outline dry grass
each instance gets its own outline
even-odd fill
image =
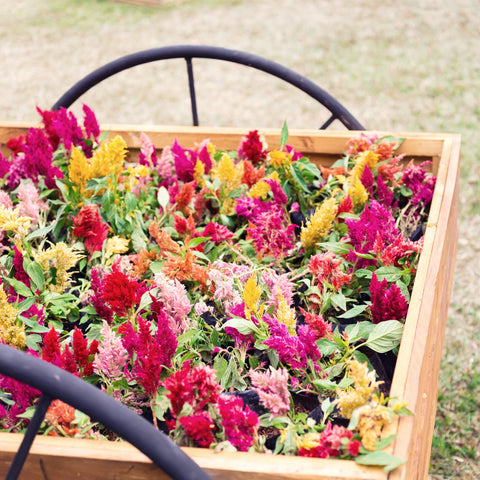
[[[463,153],[459,250],[450,319],[447,329],[439,390],[439,403],[431,469],[433,478],[478,478],[480,372],[479,361],[479,271],[480,249],[477,242],[480,231],[478,132],[480,124],[480,56],[477,51],[480,40],[480,11],[476,0],[459,0],[449,3],[432,0],[405,0],[401,2],[370,0],[351,2],[335,0],[195,0],[152,8],[98,0],[3,0],[0,27],[2,70],[0,77],[0,120],[37,120],[35,104],[47,109],[74,82],[97,67],[117,57],[137,50],[171,44],[209,44],[245,50],[270,58],[286,65],[314,80],[345,104],[368,129],[460,132],[463,137]],[[196,76],[204,86],[201,91],[200,120],[203,125],[228,125],[264,127],[280,127],[286,117],[290,128],[317,127],[325,116],[313,101],[262,75],[233,65],[198,62]],[[178,62],[150,65],[122,73],[86,95],[82,100],[93,108],[102,122],[190,124],[184,63]]]

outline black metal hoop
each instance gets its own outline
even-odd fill
[[[154,48],[141,51],[121,57],[95,70],[75,84],[53,105],[52,109],[56,110],[62,107],[68,108],[82,95],[94,86],[106,79],[124,70],[143,64],[166,59],[182,58],[186,60],[192,112],[193,125],[198,127],[199,123],[192,60],[194,58],[202,58],[226,61],[248,66],[272,75],[298,88],[320,103],[331,112],[331,116],[323,124],[319,129],[326,129],[333,121],[338,120],[346,127],[351,130],[365,130],[361,124],[345,107],[326,91],[310,80],[285,66],[263,57],[242,51],[213,46],[201,45],[177,45],[171,46]]]
[[[158,466],[173,479],[211,480],[210,476],[202,469],[167,436],[158,430],[150,423],[127,407],[92,385],[69,373],[47,362],[4,344],[0,344],[0,373],[36,388],[43,393],[23,440],[11,464],[5,480],[15,480],[19,475],[27,457],[31,446],[50,404],[54,399],[58,399],[83,412],[106,427],[117,433],[125,440],[129,442],[150,458]]]

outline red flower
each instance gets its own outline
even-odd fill
[[[238,149],[238,157],[241,159],[245,159],[249,160],[254,164],[260,163],[267,159],[267,152],[261,140],[257,130],[253,130],[248,133],[246,137],[243,138],[241,144]]]
[[[378,279],[375,272],[373,272],[371,284],[370,283],[371,303],[370,310],[372,317],[373,324],[388,320],[400,320],[406,317],[408,309],[408,304],[400,289],[397,285],[391,284],[388,288],[388,282],[385,278],[381,283]]]
[[[119,316],[127,316],[129,310],[136,306],[140,301],[143,294],[146,290],[145,285],[135,279],[131,279],[124,273],[114,267],[112,271],[104,277],[100,295],[102,300]]]
[[[215,222],[209,222],[205,227],[201,235],[206,237],[209,236],[213,242],[217,245],[230,240],[233,236],[233,234],[225,225],[221,225]]]
[[[73,218],[73,223],[74,227],[72,233],[73,236],[79,238],[83,238],[85,246],[90,255],[97,251],[101,251],[104,242],[108,235],[109,228],[107,224],[102,222],[98,207],[97,205],[84,205],[81,209],[77,216]]]

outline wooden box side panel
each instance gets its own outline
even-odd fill
[[[437,399],[437,388],[443,341],[453,277],[458,230],[458,205],[460,141],[458,136],[445,141],[437,182],[441,195],[436,195],[429,220],[430,233],[426,236],[422,262],[421,277],[417,277],[415,286],[416,290],[412,296],[406,327],[399,354],[391,395],[406,401],[415,415],[411,417],[402,417],[398,423],[397,436],[393,450],[393,454],[408,460],[405,465],[390,474],[389,479],[396,480],[427,479]]]

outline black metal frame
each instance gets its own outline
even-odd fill
[[[211,480],[211,477],[177,446],[170,438],[154,427],[151,423],[105,393],[83,380],[47,362],[4,344],[0,344],[0,373],[40,390],[42,394],[33,417],[30,422],[21,444],[11,464],[5,480],[13,480],[17,479],[23,467],[35,437],[41,425],[49,406],[54,399],[58,399],[83,412],[109,429],[115,432],[146,455],[158,466],[173,479]]]
[[[338,119],[346,127],[351,130],[365,130],[361,123],[339,102],[327,92],[310,80],[294,71],[284,66],[266,58],[242,51],[213,46],[201,45],[173,45],[175,46],[159,47],[141,51],[121,57],[95,70],[74,85],[53,105],[52,109],[56,110],[62,107],[68,108],[82,95],[94,86],[117,73],[136,66],[156,61],[178,58],[184,58],[186,62],[192,112],[193,126],[199,125],[192,59],[197,58],[213,59],[231,62],[254,68],[279,78],[296,87],[315,99],[331,112],[331,116],[323,124],[319,129],[326,129],[334,121]]]

